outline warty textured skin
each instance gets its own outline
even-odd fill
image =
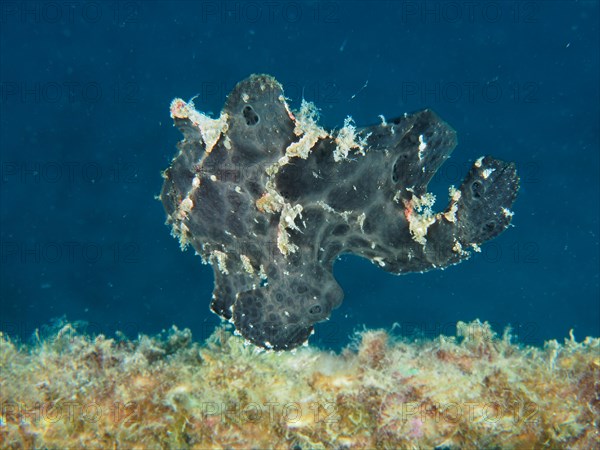
[[[168,222],[184,248],[188,243],[214,268],[215,282],[211,310],[234,323],[237,330],[253,344],[274,350],[289,350],[306,342],[317,322],[326,320],[343,299],[343,292],[331,273],[333,264],[338,255],[349,252],[366,258],[390,273],[398,274],[443,268],[468,258],[471,251],[509,227],[519,182],[514,165],[487,156],[476,160],[459,189],[451,190],[448,208],[436,214],[431,210],[432,196],[426,192],[429,181],[456,146],[456,132],[429,109],[356,130],[348,120],[339,131],[327,132],[318,126],[307,104],[295,116],[288,107],[281,85],[269,75],[254,75],[239,83],[229,95],[219,120],[207,118],[180,99],[173,102],[171,112],[175,124],[185,136],[170,167],[163,173],[165,179],[161,195]]]

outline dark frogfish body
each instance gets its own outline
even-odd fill
[[[438,214],[432,211],[434,196],[426,192],[428,183],[456,146],[456,132],[429,109],[363,128],[356,128],[349,117],[342,128],[330,133],[319,126],[315,107],[306,101],[294,114],[286,102],[281,85],[270,75],[254,75],[239,83],[228,97],[220,117],[215,120],[195,110],[193,103],[177,99],[171,104],[171,116],[185,137],[178,145],[179,152],[165,172],[161,198],[173,233],[184,247],[189,244],[214,268],[215,282],[211,310],[234,323],[241,335],[256,345],[275,350],[289,350],[306,342],[316,322],[326,320],[343,299],[343,292],[331,273],[333,264],[339,254],[350,253],[367,258],[382,269],[397,274],[443,268],[468,258],[472,251],[507,228],[513,215],[510,209],[516,197],[519,182],[514,165],[487,156],[477,159],[459,188],[450,187],[448,207]]]

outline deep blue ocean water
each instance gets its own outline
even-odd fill
[[[513,226],[466,262],[443,271],[394,276],[359,258],[343,255],[333,269],[346,298],[327,323],[319,324],[311,341],[334,350],[346,345],[355,329],[382,327],[410,337],[453,334],[457,320],[487,319],[499,333],[509,324],[521,342],[538,345],[549,339],[564,339],[572,328],[577,339],[600,333],[599,256],[599,9],[597,1],[393,1],[389,2],[315,1],[224,2],[88,1],[60,2],[0,2],[0,124],[1,201],[0,330],[25,340],[37,329],[58,318],[88,322],[88,332],[112,335],[120,329],[133,339],[140,333],[154,334],[173,325],[190,328],[198,340],[205,339],[220,319],[208,310],[213,284],[212,269],[190,250],[182,253],[166,225],[162,205],[155,198],[162,186],[161,172],[169,165],[181,136],[169,118],[169,103],[174,97],[193,98],[198,109],[217,115],[234,84],[253,73],[272,73],[283,85],[295,108],[303,97],[319,106],[323,126],[340,127],[348,114],[361,126],[427,107],[432,109],[457,130],[459,145],[429,187],[438,195],[437,209],[445,208],[448,184],[458,185],[474,160],[485,153],[516,162],[522,183],[514,211]]]

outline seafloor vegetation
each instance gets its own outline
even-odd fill
[[[157,337],[140,336],[136,341],[87,336],[68,323],[47,338],[28,345],[18,344],[0,333],[0,448],[88,448],[113,449],[136,448],[400,448],[404,449],[431,448],[562,448],[583,449],[600,448],[600,339],[549,341],[543,349],[512,344],[508,331],[498,338],[486,322],[458,323],[456,336],[411,342],[393,338],[384,331],[364,331],[341,355],[306,347],[290,353],[261,352],[221,327],[203,344],[193,342],[189,331],[172,330]]]

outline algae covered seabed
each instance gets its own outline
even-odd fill
[[[540,348],[522,346],[512,342],[508,331],[498,337],[485,322],[458,323],[456,336],[408,342],[378,329],[357,334],[355,341],[339,355],[306,346],[294,352],[266,352],[246,343],[222,326],[204,343],[193,342],[190,331],[174,329],[155,337],[141,336],[134,341],[86,335],[67,323],[48,337],[28,345],[17,344],[5,335],[0,335],[0,398],[3,412],[0,421],[0,448],[99,448],[104,449],[151,448],[395,448],[410,449],[433,448],[566,448],[583,449],[600,448],[600,339],[588,338],[578,343],[572,336],[562,344],[552,340]]]

